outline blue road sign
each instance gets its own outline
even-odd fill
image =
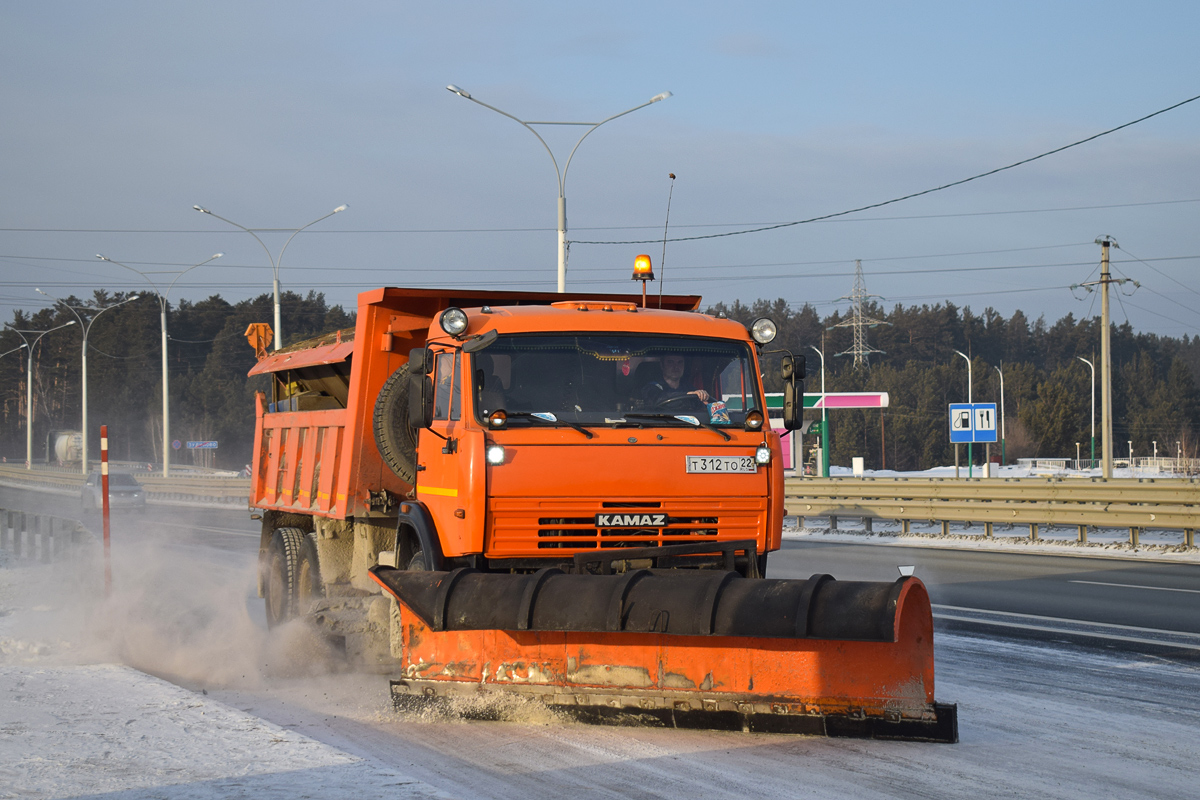
[[[188,449],[218,449],[218,441],[189,441],[187,444]]]
[[[988,443],[997,441],[996,418],[996,403],[982,403],[972,404],[963,403],[949,405],[950,422],[950,443]]]
[[[997,436],[997,409],[994,403],[981,404],[977,403],[972,406],[972,419],[974,435],[973,441],[977,443],[990,443],[998,441]]]
[[[960,404],[950,404],[949,408],[950,422],[950,443],[973,443],[973,417],[971,404],[962,403]]]

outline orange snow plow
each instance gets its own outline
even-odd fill
[[[918,578],[906,577],[893,582],[840,582],[825,574],[802,580],[753,579],[718,570],[636,570],[618,574],[577,574],[550,567],[531,574],[484,573],[463,567],[449,572],[404,571],[378,565],[370,570],[375,580],[398,601],[403,642],[402,679],[392,681],[393,700],[399,708],[450,707],[454,698],[488,699],[499,693],[517,693],[589,722],[947,742],[957,742],[957,705],[935,703],[932,616],[927,591]]]

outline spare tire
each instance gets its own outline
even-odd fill
[[[373,425],[377,447],[384,461],[397,476],[409,484],[415,484],[416,468],[416,432],[408,424],[408,401],[410,382],[410,367],[406,364],[395,371],[387,380],[378,395],[374,410]]]

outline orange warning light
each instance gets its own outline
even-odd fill
[[[650,255],[642,254],[637,256],[636,255],[632,280],[650,281],[655,280],[652,268]]]

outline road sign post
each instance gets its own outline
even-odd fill
[[[997,441],[997,409],[995,403],[958,403],[949,405],[950,440],[956,446],[962,443],[991,443]],[[956,476],[958,474],[956,457]]]

